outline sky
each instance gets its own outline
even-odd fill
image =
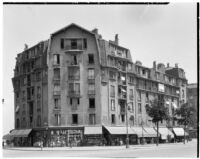
[[[153,61],[160,62],[165,64],[170,63],[170,66],[174,66],[176,63],[185,70],[188,83],[197,83],[197,33],[196,10],[196,3],[172,3],[168,5],[3,5],[3,12],[3,77],[2,83],[4,103],[2,112],[3,114],[3,134],[7,133],[14,128],[14,96],[12,83],[11,79],[14,74],[13,70],[15,66],[15,59],[18,53],[23,51],[25,42],[30,47],[41,41],[49,38],[50,34],[72,23],[75,23],[89,30],[97,28],[104,39],[109,40],[114,40],[115,33],[119,35],[119,43],[120,45],[130,49],[133,61],[140,60],[144,66],[151,67],[153,66]]]

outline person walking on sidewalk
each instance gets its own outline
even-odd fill
[[[43,149],[43,141],[41,139],[40,146],[42,152]]]

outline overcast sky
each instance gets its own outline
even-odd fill
[[[161,62],[165,64],[169,62],[172,67],[176,63],[185,70],[187,79],[189,83],[197,83],[197,56],[196,9],[196,3],[177,3],[179,4],[159,5],[75,5],[3,5],[3,12],[3,97],[5,98],[5,102],[3,106],[3,134],[7,133],[10,129],[14,128],[14,99],[13,88],[11,79],[13,76],[13,70],[15,66],[15,58],[17,54],[23,51],[24,45],[26,43],[31,46],[39,42],[39,41],[48,39],[51,33],[71,23],[75,23],[89,30],[97,28],[105,40],[114,40],[115,33],[119,34],[119,44],[130,49],[133,61],[140,60],[144,66],[151,67],[153,66],[153,61]]]

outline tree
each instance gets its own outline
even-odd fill
[[[164,103],[159,101],[160,100],[154,99],[155,100],[151,101],[149,105],[146,105],[146,111],[148,115],[152,118],[152,122],[156,124],[157,128],[157,141],[156,145],[158,146],[159,138],[159,121],[166,120],[170,119],[169,118],[168,108],[164,106]]]
[[[185,143],[185,134],[186,126],[188,126],[192,120],[193,113],[195,112],[195,109],[192,107],[187,103],[183,103],[180,108],[176,109],[175,115],[176,114],[177,116],[176,121],[177,119],[178,124],[183,125],[184,125],[184,145]]]

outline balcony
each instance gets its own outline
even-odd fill
[[[60,76],[54,76],[53,79],[53,81],[60,81]]]
[[[70,97],[80,97],[80,91],[69,91],[68,94]]]
[[[88,90],[88,95],[95,95],[95,90]]]
[[[68,66],[71,67],[79,67],[79,63],[74,61],[71,61]]]
[[[72,46],[68,45],[69,46],[65,46],[63,50],[65,50],[69,52],[70,50],[70,52],[73,51],[71,52],[75,51],[79,52],[84,50],[83,46],[81,45]]]
[[[118,94],[118,98],[124,100],[126,100],[126,94]]]
[[[59,91],[55,91],[54,90],[53,95],[60,95],[62,93]]]
[[[80,76],[72,75],[73,76],[68,76],[68,79],[71,80],[80,80]]]

